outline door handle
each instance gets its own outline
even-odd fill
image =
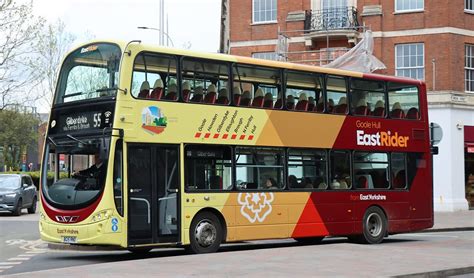
[[[170,193],[178,193],[178,189],[167,189],[167,192]]]
[[[130,188],[130,193],[137,193],[142,191],[142,189],[136,189],[132,188],[131,190]]]

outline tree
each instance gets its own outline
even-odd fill
[[[36,46],[38,51],[37,58],[33,61],[31,66],[35,72],[37,72],[41,81],[37,87],[38,93],[47,104],[51,107],[52,103],[52,99],[55,91],[56,84],[62,60],[70,49],[71,45],[75,40],[75,36],[67,32],[63,21],[57,20],[55,23],[46,25],[41,31]]]
[[[19,4],[11,0],[0,0],[0,100],[0,111],[10,106],[22,104],[28,100],[32,95],[24,92],[25,89],[33,87],[39,78],[36,72],[32,71],[29,65],[32,57],[31,54],[35,52],[34,47],[36,41],[39,35],[39,32],[44,24],[44,19],[32,15],[32,3],[26,4]]]
[[[10,169],[19,170],[21,162],[21,155],[25,153],[27,146],[37,141],[38,134],[37,130],[38,124],[38,120],[34,114],[21,112],[17,110],[5,109],[0,111],[0,145],[3,149],[3,157],[5,165]]]

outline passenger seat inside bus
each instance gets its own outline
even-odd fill
[[[367,116],[369,113],[369,111],[366,100],[362,98],[358,100],[356,108],[354,110],[354,114],[357,115]]]
[[[289,110],[294,110],[295,106],[295,102],[294,97],[293,95],[288,95],[286,101],[286,108]]]
[[[226,88],[223,88],[219,90],[219,92],[217,100],[217,104],[229,105],[229,99],[228,92]]]
[[[148,81],[143,81],[141,85],[139,95],[138,93],[138,98],[148,98],[149,96],[150,90],[150,86]]]
[[[347,98],[345,97],[341,97],[339,100],[338,105],[334,108],[333,113],[336,114],[346,114],[347,110]]]
[[[188,81],[184,81],[182,87],[183,99],[185,102],[189,102],[189,98],[191,91],[191,87],[189,82]]]
[[[321,97],[318,101],[316,105],[315,110],[316,112],[320,112],[320,113],[324,112],[324,101],[322,97]]]
[[[270,93],[266,93],[264,97],[263,107],[265,108],[269,108],[272,109],[273,107],[273,95]]]
[[[234,105],[238,106],[240,105],[241,95],[241,88],[237,86],[235,88],[234,86],[233,93],[233,99]]]
[[[204,102],[210,104],[214,104],[216,100],[217,96],[216,87],[214,84],[208,85],[207,92],[204,98]]]
[[[419,119],[419,113],[417,108],[413,107],[408,110],[406,115],[406,119]]]
[[[203,102],[204,97],[203,92],[203,87],[201,86],[199,86],[194,89],[194,93],[190,101],[190,102],[194,102],[198,103]]]
[[[307,111],[313,111],[315,108],[315,101],[314,97],[310,96],[309,98],[308,96],[308,106]]]
[[[380,117],[384,117],[385,115],[385,106],[383,101],[382,100],[378,100],[375,105],[374,111],[372,113],[373,116]]]
[[[264,97],[263,90],[260,88],[258,88],[255,93],[255,96],[252,102],[251,106],[254,107],[263,107]]]
[[[277,109],[281,109],[282,107],[283,100],[282,99],[282,95],[280,91],[278,94],[277,100],[274,105],[274,108]]]
[[[243,92],[240,102],[240,106],[250,106],[252,97],[251,98],[251,94],[250,91],[247,90]]]
[[[300,111],[307,111],[308,107],[308,99],[306,93],[301,93],[299,97],[298,102],[296,105],[295,110]]]
[[[163,82],[161,79],[157,79],[154,84],[153,89],[150,95],[149,96],[150,99],[154,99],[158,100],[162,98],[163,90]]]
[[[173,100],[173,101],[177,100],[177,88],[176,84],[170,84],[168,87],[168,91],[165,97],[167,101],[168,100]]]
[[[399,102],[395,102],[393,105],[392,109],[390,113],[390,117],[400,119],[405,117],[404,111],[401,108],[401,106]]]

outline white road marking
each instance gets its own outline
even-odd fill
[[[31,259],[28,257],[22,257],[24,258],[20,257],[16,257],[8,259],[8,261],[25,261]]]
[[[37,250],[33,251],[28,251],[24,253],[28,254],[32,254],[33,255],[38,254],[42,254],[48,252],[46,251]]]
[[[8,269],[14,267],[12,266],[0,266],[0,270],[3,269]]]
[[[37,254],[22,254],[18,255],[18,257],[32,257],[36,255]]]
[[[17,265],[23,263],[21,262],[0,262],[0,266],[3,265]]]

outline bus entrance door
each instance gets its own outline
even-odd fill
[[[129,245],[151,244],[155,243],[178,242],[178,206],[179,194],[178,190],[179,186],[179,146],[171,145],[129,144],[128,149],[128,222],[128,237]]]

